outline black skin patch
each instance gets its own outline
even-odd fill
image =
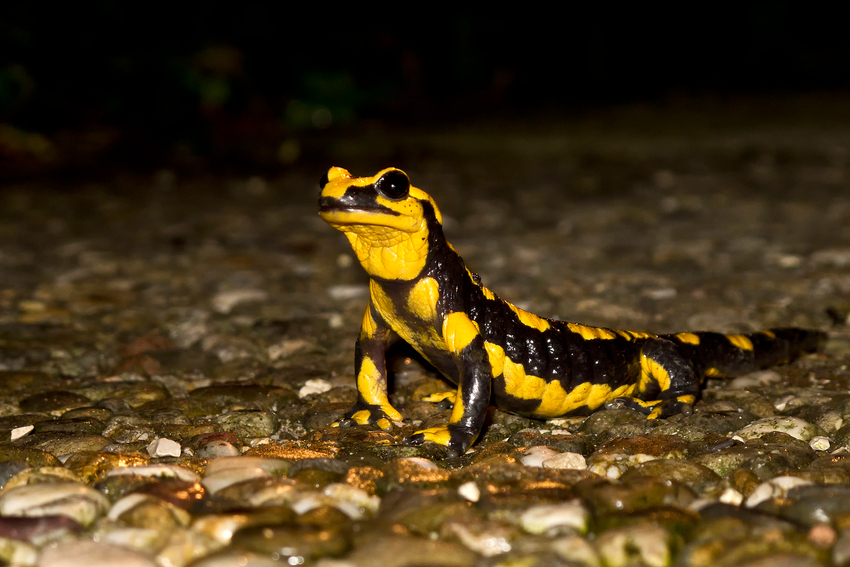
[[[382,293],[378,302],[373,292],[369,312],[374,323],[371,336],[362,332],[357,342],[358,401],[340,423],[344,425],[387,422],[387,415],[399,415],[384,397],[377,403],[375,391],[386,391],[386,338],[392,330],[405,337],[444,376],[458,386],[454,409],[448,425],[418,432],[406,440],[413,444],[431,441],[444,445],[451,456],[464,453],[479,435],[489,405],[531,418],[550,418],[619,405],[634,408],[653,419],[691,411],[705,376],[733,376],[793,360],[823,347],[827,334],[816,330],[787,328],[737,335],[703,332],[656,335],[598,328],[537,317],[519,310],[487,290],[446,240],[432,199],[410,185],[406,173],[390,168],[366,184],[350,185],[339,199],[320,198],[320,206],[350,213],[380,211],[384,214],[398,214],[377,203],[377,197],[396,200],[416,199],[426,229],[416,238],[427,239],[427,248],[411,279],[388,279],[369,274]],[[410,305],[420,284],[439,292],[431,311],[416,312]],[[365,355],[375,363],[374,375],[360,376]],[[448,320],[462,324],[445,327]],[[364,225],[375,221],[364,216]],[[373,247],[390,246],[378,241]]]

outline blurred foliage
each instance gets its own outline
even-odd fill
[[[304,17],[287,5],[250,4],[219,11],[194,3],[155,6],[103,0],[95,3],[52,5],[49,13],[32,2],[8,5],[0,17],[0,123],[6,125],[0,140],[0,155],[13,159],[23,155],[82,160],[88,150],[120,152],[130,156],[203,156],[218,159],[292,163],[300,153],[298,140],[329,128],[347,128],[367,122],[426,125],[642,101],[662,101],[680,96],[846,89],[850,84],[850,49],[842,21],[793,2],[761,2],[714,10],[706,7],[582,6],[551,14],[525,13],[501,17],[422,14],[413,19],[315,14]]]

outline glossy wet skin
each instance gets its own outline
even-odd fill
[[[575,413],[586,413],[613,402],[643,411],[650,419],[691,411],[704,375],[731,375],[789,360],[815,349],[823,339],[823,333],[796,329],[776,329],[753,334],[685,333],[659,336],[647,333],[600,328],[538,317],[502,300],[481,284],[443,235],[441,213],[430,195],[411,185],[406,173],[391,167],[371,177],[353,177],[347,170],[331,167],[322,182],[318,208],[323,219],[347,237],[358,259],[370,277],[370,297],[356,345],[355,368],[359,400],[338,425],[375,424],[386,430],[403,418],[387,397],[385,353],[390,332],[394,332],[416,349],[459,388],[451,397],[455,404],[448,424],[416,432],[407,442],[432,441],[447,447],[450,454],[463,454],[479,434],[490,402],[502,409],[537,418],[550,418]]]

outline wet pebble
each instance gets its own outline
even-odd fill
[[[117,565],[124,567],[156,567],[156,563],[151,557],[124,547],[104,542],[97,542],[86,540],[73,540],[59,543],[55,546],[49,546],[43,549],[38,557],[37,563],[38,567],[113,567]]]
[[[771,499],[783,497],[793,488],[810,484],[811,482],[800,478],[788,476],[780,476],[763,483],[757,487],[748,497],[745,503],[746,506],[751,508],[757,506],[763,502]]]
[[[744,439],[756,439],[768,433],[777,432],[784,433],[800,440],[807,441],[813,437],[824,433],[815,426],[799,418],[784,416],[773,416],[758,420],[739,430],[736,434]]]
[[[661,527],[650,524],[645,524],[613,529],[602,533],[598,538],[597,549],[606,566],[613,567],[624,567],[636,562],[651,567],[665,567],[670,564],[672,555],[670,535]]]
[[[544,462],[559,454],[559,452],[546,446],[538,446],[527,449],[523,454],[521,461],[523,465],[531,467],[544,467]]]
[[[53,482],[17,486],[4,491],[0,496],[0,516],[47,516],[60,514],[71,518],[82,526],[88,526],[109,509],[109,502],[101,493],[83,484],[70,482]]]
[[[174,465],[144,465],[115,468],[106,473],[108,477],[117,476],[132,476],[145,477],[168,478],[175,478],[187,481],[196,482],[200,480],[199,475],[185,468]]]
[[[267,437],[276,432],[280,425],[276,416],[271,412],[263,410],[241,410],[237,411],[232,411],[216,416],[209,418],[212,422],[217,424],[225,431],[230,432],[241,438],[252,438]]]
[[[589,514],[585,507],[576,501],[559,504],[541,505],[532,507],[523,512],[520,518],[520,524],[525,531],[534,534],[542,534],[554,528],[569,527],[580,533],[587,532]]]

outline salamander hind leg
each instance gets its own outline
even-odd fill
[[[693,405],[699,392],[700,381],[690,361],[682,355],[675,343],[666,339],[656,338],[645,343],[641,349],[639,362],[640,374],[635,396],[617,398],[609,402],[610,406],[624,406],[644,413],[648,419],[664,418],[679,413],[690,415],[693,409]]]

